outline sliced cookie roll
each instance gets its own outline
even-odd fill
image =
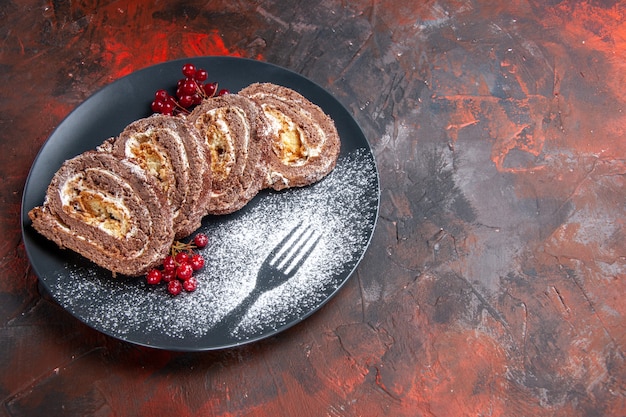
[[[250,100],[234,93],[205,100],[188,115],[186,120],[198,130],[205,149],[209,156],[212,184],[207,210],[207,214],[227,214],[239,210],[253,198],[263,186],[267,170],[266,164],[268,140],[261,138],[265,127],[260,118],[260,109]]]
[[[126,158],[136,163],[159,182],[173,209],[175,237],[179,239],[187,236],[200,227],[209,195],[205,191],[210,189],[210,172],[204,151],[196,130],[190,127],[184,118],[157,114],[135,121],[126,127],[119,136],[110,143],[101,147],[105,150],[109,148],[111,153],[120,158]]]
[[[134,164],[104,152],[88,151],[65,162],[55,174],[48,188],[43,205],[33,208],[29,213],[32,225],[38,232],[63,248],[69,248],[112,272],[132,276],[141,275],[161,263],[168,253],[174,238],[172,212],[166,197],[157,183]]]
[[[340,150],[340,139],[333,120],[318,106],[297,92],[289,88],[271,83],[255,83],[241,90],[239,94],[250,98],[260,106],[270,126],[269,172],[265,186],[278,190],[290,187],[304,186],[318,181],[328,174],[335,166]]]

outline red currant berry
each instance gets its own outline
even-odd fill
[[[182,70],[183,75],[187,78],[193,78],[196,72],[196,68],[194,64],[188,63],[187,63],[183,65]]]
[[[151,110],[156,113],[163,113],[164,103],[163,101],[155,100],[151,103]]]
[[[161,113],[167,115],[172,115],[175,107],[171,102],[166,102],[163,104],[163,108],[161,112]]]
[[[162,281],[168,283],[174,280],[176,280],[176,271],[175,269],[173,270],[164,270],[162,273]]]
[[[180,85],[179,89],[183,94],[184,95],[191,95],[197,91],[197,86],[196,82],[192,79],[187,79]]]
[[[225,94],[230,94],[230,91],[227,89],[222,89],[218,92],[218,96],[227,95]]]
[[[217,88],[217,83],[208,83],[203,86],[203,88],[205,93],[208,97],[212,97],[215,95]]]
[[[192,96],[193,102],[194,105],[198,105],[201,104],[202,100],[202,96],[198,93],[194,93]]]
[[[189,262],[191,266],[194,271],[197,271],[203,268],[205,262],[203,257],[199,254],[194,254],[191,258]]]
[[[174,271],[176,268],[176,264],[174,258],[170,255],[168,255],[163,261],[163,266],[164,270],[169,271]]]
[[[152,269],[147,273],[146,278],[146,280],[148,284],[153,285],[159,284],[162,278],[162,275],[160,270],[156,269]]]
[[[189,262],[189,258],[190,258],[189,254],[186,252],[180,252],[175,255],[175,261],[178,265]]]
[[[173,295],[177,295],[181,293],[182,289],[182,283],[177,280],[173,280],[168,283],[168,292]]]
[[[195,101],[193,96],[189,95],[183,95],[183,96],[179,98],[179,103],[182,107],[187,108],[188,108],[194,104],[195,104]]]
[[[204,69],[197,69],[194,75],[194,79],[199,82],[204,82],[208,77],[208,72]]]
[[[199,248],[204,248],[208,243],[208,238],[206,234],[202,233],[198,233],[194,238],[194,244]]]
[[[176,275],[179,279],[184,281],[189,279],[192,275],[193,273],[193,269],[190,263],[184,263],[179,265],[176,271]]]
[[[197,281],[195,277],[190,277],[189,279],[184,281],[182,284],[183,288],[188,292],[192,292],[196,290],[197,288]]]
[[[160,89],[156,91],[155,96],[155,100],[165,102],[170,96],[168,92],[164,89]]]

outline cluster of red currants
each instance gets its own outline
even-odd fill
[[[218,82],[206,82],[208,75],[206,69],[198,68],[192,63],[185,63],[182,68],[183,78],[178,81],[175,95],[171,95],[166,89],[160,89],[156,91],[154,99],[151,104],[151,108],[153,112],[168,115],[173,115],[182,112],[189,112],[190,108],[201,103],[203,99],[230,93],[227,89],[218,89]]]
[[[162,282],[166,282],[168,292],[173,295],[178,295],[184,290],[188,292],[192,292],[196,290],[198,283],[193,273],[203,268],[205,261],[201,254],[194,252],[194,249],[205,247],[208,243],[208,237],[203,233],[198,233],[190,243],[176,242],[173,244],[169,255],[164,260],[161,268],[154,268],[149,271],[146,276],[146,282],[151,285],[156,285]]]

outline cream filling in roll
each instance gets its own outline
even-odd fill
[[[309,158],[319,156],[323,147],[323,143],[319,143],[315,146],[311,145],[308,137],[304,130],[287,115],[275,107],[267,104],[262,104],[263,111],[271,123],[271,127],[276,136],[280,139],[272,144],[272,148],[283,164],[296,167],[305,165]],[[321,138],[325,138],[325,134],[319,125],[310,119],[311,123],[318,132]]]
[[[176,178],[173,174],[174,170],[170,159],[167,155],[167,151],[158,142],[159,135],[167,135],[171,136],[176,147],[179,155],[186,155],[186,151],[181,137],[176,131],[166,128],[150,128],[143,132],[138,132],[129,137],[125,142],[124,153],[127,158],[133,158],[148,173],[157,179],[161,185],[163,190],[171,201],[171,197],[175,190],[178,186]],[[186,174],[190,167],[189,162],[185,156],[181,160],[183,166],[179,171]],[[181,207],[174,207],[174,218],[178,215]],[[186,202],[186,195],[181,203],[181,204]]]
[[[118,239],[124,239],[136,233],[136,225],[131,221],[132,217],[130,210],[125,205],[123,199],[87,186],[83,174],[79,173],[67,180],[60,191],[60,195],[63,211],[72,217],[104,232]],[[114,176],[109,171],[98,170],[100,175]],[[115,176],[115,181],[119,182],[121,178]]]
[[[211,167],[214,178],[218,180],[226,180],[237,163],[235,135],[238,133],[233,132],[231,126],[232,121],[229,120],[228,113],[234,111],[240,125],[243,126],[244,131],[241,137],[242,141],[240,150],[242,154],[244,163],[247,159],[248,149],[250,137],[250,127],[245,113],[243,109],[236,107],[219,107],[210,110],[197,119],[196,126],[203,134],[210,152],[211,160]]]

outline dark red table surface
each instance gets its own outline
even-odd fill
[[[611,1],[440,1],[408,2],[404,0],[336,1],[47,1],[0,2],[0,199],[0,352],[0,413],[9,416],[332,416],[626,416],[625,320],[626,264],[626,3]],[[351,111],[371,144],[380,170],[381,203],[377,229],[362,263],[341,292],[310,319],[268,340],[225,351],[186,353],[153,350],[112,339],[89,328],[40,293],[20,236],[20,200],[28,171],[43,142],[69,112],[101,87],[142,67],[174,59],[209,55],[229,55],[257,59],[289,68],[321,84]]]

